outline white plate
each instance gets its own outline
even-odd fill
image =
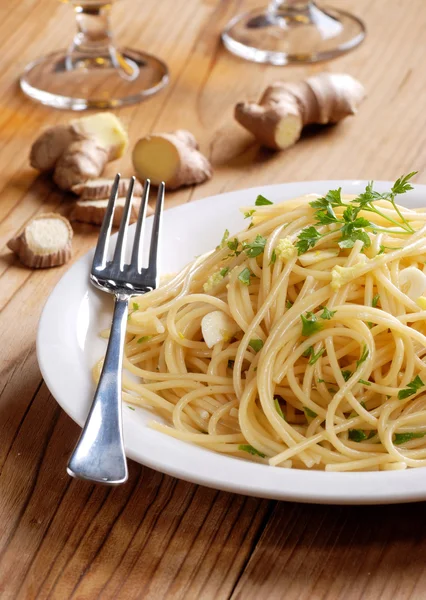
[[[127,455],[134,460],[160,471],[189,481],[219,489],[274,499],[321,503],[358,504],[393,503],[426,500],[426,469],[387,472],[337,473],[286,469],[257,464],[218,454],[172,438],[149,428],[146,423],[153,418],[152,414],[142,409],[132,411],[124,406],[124,430]],[[105,343],[97,334],[110,323],[112,302],[111,297],[90,287],[88,278],[93,252],[89,253],[73,265],[56,286],[45,305],[39,325],[37,341],[37,354],[40,367],[48,388],[61,406],[80,426],[84,423],[94,391],[90,368],[104,353]],[[360,193],[365,187],[366,181],[322,181],[272,185],[219,195],[172,209],[164,214],[161,257],[162,273],[174,272],[198,255],[216,246],[226,228],[235,233],[246,225],[238,207],[254,204],[257,194],[261,193],[275,202],[310,192],[324,193],[341,185],[345,193]],[[418,186],[403,199],[410,206],[426,206],[426,186]],[[390,189],[389,182],[376,183],[376,189],[383,191]],[[148,234],[152,222],[150,218],[147,229]]]

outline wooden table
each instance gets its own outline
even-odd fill
[[[68,267],[34,272],[21,266],[4,244],[34,214],[54,210],[68,215],[71,203],[56,189],[28,167],[28,147],[43,127],[68,120],[71,114],[47,109],[26,99],[17,88],[17,76],[30,59],[61,46],[74,30],[70,7],[51,0],[0,2],[0,158],[1,172],[0,219],[0,306],[2,310],[0,329],[0,598],[124,598],[206,600],[283,598],[287,600],[346,599],[420,599],[426,597],[426,505],[378,507],[323,507],[270,501],[224,493],[179,481],[131,462],[129,483],[115,490],[69,479],[64,468],[80,430],[56,403],[43,382],[36,362],[35,339],[38,319],[45,300]],[[426,183],[426,5],[424,0],[347,0],[334,3],[360,14],[368,26],[368,40],[353,53],[324,65],[305,68],[275,68],[246,63],[224,52],[218,36],[226,21],[250,2],[223,0],[128,0],[113,8],[116,37],[130,46],[142,46],[167,60],[172,78],[169,87],[146,103],[117,111],[130,130],[131,143],[150,130],[191,129],[215,165],[215,176],[207,184],[168,195],[168,207],[213,194],[265,183],[314,179],[351,178],[392,179],[417,168],[416,181]],[[351,73],[365,83],[369,95],[358,116],[315,136],[307,136],[292,149],[282,154],[260,150],[251,137],[232,120],[234,102],[258,95],[266,83],[278,78],[295,78],[324,69]],[[75,227],[74,261],[95,243],[96,229],[89,226]],[[131,174],[129,155],[108,169]]]

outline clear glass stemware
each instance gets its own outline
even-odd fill
[[[110,108],[137,102],[158,91],[168,83],[168,69],[163,61],[142,51],[125,48],[118,50],[113,41],[110,26],[110,13],[113,0],[69,0],[75,11],[77,31],[69,48],[35,60],[26,67],[20,79],[21,89],[32,98],[52,107],[79,110],[91,108]]]
[[[229,22],[222,34],[223,43],[228,50],[241,57],[252,61],[277,65],[286,65],[292,63],[310,63],[333,58],[356,47],[365,38],[365,27],[358,18],[344,11],[330,8],[320,8],[314,0],[272,0],[269,6],[238,15]]]

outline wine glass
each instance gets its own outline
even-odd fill
[[[44,104],[58,108],[78,110],[97,108],[112,108],[138,102],[162,89],[168,83],[168,69],[164,62],[153,56],[141,51],[127,48],[117,49],[113,42],[109,22],[111,5],[115,0],[67,0],[74,8],[76,18],[77,32],[69,48],[40,58],[27,65],[20,79],[20,85],[25,94]]]
[[[344,11],[330,8],[320,8],[314,0],[272,0],[269,6],[238,15],[229,22],[222,34],[223,43],[228,50],[241,57],[252,61],[277,65],[285,65],[293,63],[310,63],[333,58],[359,45],[365,37],[365,27],[358,18]]]

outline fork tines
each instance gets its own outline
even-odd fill
[[[131,178],[127,193],[115,249],[112,260],[108,261],[109,244],[120,177],[118,173],[115,178],[95,251],[92,268],[92,275],[97,278],[110,280],[118,279],[123,282],[123,274],[131,289],[135,283],[134,279],[138,278],[137,283],[154,290],[157,285],[158,273],[157,257],[165,190],[164,181],[160,185],[158,191],[152,230],[148,264],[147,268],[143,268],[143,262],[142,251],[145,220],[150,188],[150,179],[145,180],[142,197],[137,220],[130,263],[125,265],[126,243],[134,189],[135,177]],[[143,281],[138,276],[144,275]]]

